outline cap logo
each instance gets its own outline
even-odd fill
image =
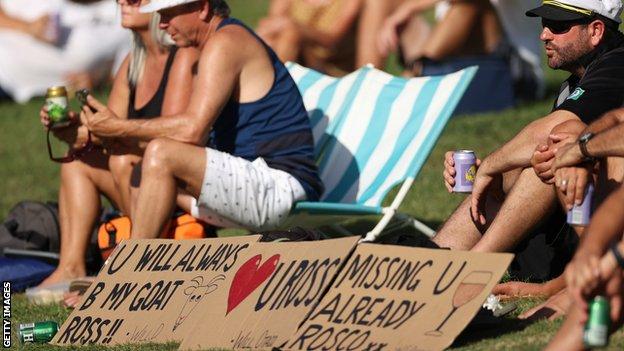
[[[551,0],[544,0],[542,5],[548,5],[557,7],[588,16],[591,16],[595,13],[591,10],[589,10],[578,7],[560,2],[561,1]]]

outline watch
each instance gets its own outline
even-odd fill
[[[584,162],[593,162],[595,161],[595,157],[594,157],[589,153],[587,149],[587,145],[588,141],[592,139],[594,137],[594,133],[588,132],[579,137],[578,141],[579,147],[581,153],[584,157]]]

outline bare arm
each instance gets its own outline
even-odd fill
[[[584,132],[591,132],[595,134],[602,132],[619,124],[624,123],[624,108],[620,108],[606,113],[601,117],[589,125]]]
[[[289,10],[292,0],[272,0],[269,7],[268,13],[268,17],[277,16],[286,16]]]
[[[489,175],[493,175],[503,173],[518,168],[525,168],[531,166],[531,158],[537,146],[541,144],[546,144],[551,130],[556,126],[567,121],[580,118],[570,111],[558,110],[546,116],[531,123],[523,129],[512,139],[485,159],[480,167],[479,172],[484,172]]]
[[[221,31],[213,37],[203,50],[199,62],[199,75],[187,108],[183,112],[168,116],[164,116],[147,120],[125,120],[117,118],[90,95],[88,103],[99,111],[94,114],[84,109],[81,117],[93,133],[106,137],[131,137],[143,140],[149,140],[162,137],[193,144],[201,144],[205,141],[214,122],[229,99],[238,81],[244,62],[242,55],[235,55],[231,54],[241,51],[236,40],[226,34],[228,29]]]
[[[488,190],[496,177],[505,172],[520,168],[526,168],[531,166],[531,159],[538,145],[545,144],[548,139],[550,132],[554,127],[564,122],[578,118],[575,114],[562,110],[558,110],[546,116],[531,123],[522,130],[512,139],[500,148],[483,160],[478,170],[476,175],[471,198],[471,215],[474,221],[482,224],[486,224],[485,203]]]
[[[9,15],[0,7],[0,28],[3,28],[21,31],[30,34],[29,27],[30,23],[26,21],[13,17]]]
[[[622,137],[624,132],[624,122],[603,132],[598,134],[587,142],[587,150],[590,155],[597,157],[607,157],[611,156],[620,157],[624,157],[624,138]]]
[[[199,51],[193,48],[179,48],[168,76],[168,80],[162,107],[162,114],[166,116],[173,115],[184,112],[189,103],[193,88],[193,81],[195,77],[195,73],[197,66]]]
[[[607,113],[587,127],[582,134],[589,132],[596,134],[586,145],[589,154],[596,157],[607,157],[611,156],[618,157],[624,157],[624,141],[621,136],[624,131],[624,108],[620,108]],[[556,160],[553,166],[555,170],[563,167],[576,165],[582,162],[584,158],[577,143],[562,147],[557,153]]]

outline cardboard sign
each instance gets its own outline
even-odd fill
[[[241,263],[246,261],[248,252],[260,235],[241,237],[177,241],[160,239],[123,241],[109,258],[91,286],[85,293],[81,305],[75,309],[62,326],[51,343],[63,345],[80,345],[94,343],[108,345],[125,343],[181,341],[191,327],[188,318],[197,312],[197,306],[204,300],[211,298],[221,301],[227,300],[227,288],[224,284],[238,269]]]
[[[193,316],[193,324],[197,325],[188,335],[180,346],[180,350],[217,348],[230,349],[270,349],[282,345],[295,331],[314,305],[318,303],[329,286],[358,242],[359,237],[346,238],[312,242],[290,243],[259,243],[253,246],[247,262],[243,262],[233,276],[225,282],[228,292],[227,300],[221,301],[214,299],[207,300],[199,307],[201,311]]]
[[[512,260],[512,254],[492,254],[442,250],[433,250],[382,245],[365,244],[359,246],[339,274],[332,287],[310,314],[305,322],[287,343],[283,349],[305,350],[442,350],[448,347],[475,315]]]

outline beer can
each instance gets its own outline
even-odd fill
[[[471,193],[472,191],[476,173],[476,156],[473,150],[459,150],[454,152],[453,157],[454,160],[456,173],[455,178],[455,185],[453,188],[453,192],[458,193]]]
[[[60,127],[69,125],[68,104],[67,89],[63,86],[56,86],[47,89],[45,100],[45,105],[47,109],[52,128],[53,127]]]
[[[590,347],[602,347],[608,344],[610,321],[610,305],[604,296],[597,296],[590,302],[589,309],[589,317],[584,328],[583,339],[585,346]]]
[[[20,324],[19,327],[19,338],[21,343],[45,343],[50,342],[58,331],[59,326],[56,322],[52,321],[47,321],[43,322],[39,322]]]
[[[589,183],[586,188],[585,196],[581,205],[574,205],[572,209],[568,211],[567,216],[567,223],[571,225],[582,226],[586,226],[589,224],[592,213],[592,200],[594,191],[594,187],[592,183]]]

